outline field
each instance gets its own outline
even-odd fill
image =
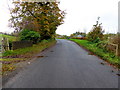
[[[9,41],[16,41],[17,37],[12,36],[8,35],[0,34],[0,41],[2,37],[8,38]]]

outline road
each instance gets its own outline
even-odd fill
[[[118,76],[116,75],[117,71],[112,67],[108,65],[102,65],[101,62],[105,63],[104,62],[104,61],[93,55],[89,55],[88,52],[83,49],[75,43],[71,41],[60,39],[62,40],[57,40],[57,44],[49,49],[44,51],[38,55],[43,55],[44,57],[37,58],[34,62],[27,66],[26,67],[25,69],[21,71],[14,77],[9,80],[4,86],[4,88],[118,88]],[[114,72],[111,71],[113,70]]]

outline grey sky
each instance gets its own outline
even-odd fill
[[[67,14],[66,13],[65,23],[62,25],[58,27],[57,33],[59,34],[63,34],[63,35],[65,34],[70,35],[70,34],[75,32],[76,31],[85,31],[89,32],[91,29],[93,24],[96,24],[97,17],[100,16],[101,18],[100,17],[100,22],[104,24],[102,25],[105,30],[105,32],[107,32],[116,33],[118,29],[118,1],[120,0],[59,0],[61,1],[60,6],[60,7],[62,10],[66,10]]]
[[[93,24],[96,24],[97,17],[100,16],[100,22],[103,23],[103,27],[105,30],[105,32],[109,32],[113,33],[117,32],[118,28],[118,1],[120,0],[60,0],[60,2],[61,2],[59,6],[61,10],[66,10],[66,15],[64,24],[58,27],[57,32],[59,34],[66,35],[64,34],[69,35],[77,31],[84,31],[89,32],[91,29]],[[8,27],[8,21],[10,17],[9,11],[7,5],[7,1],[9,0],[3,0],[0,4],[0,10],[2,13],[0,15],[0,28],[1,26],[0,32],[9,32],[14,31],[9,28]]]

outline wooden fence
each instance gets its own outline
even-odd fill
[[[108,43],[111,45],[116,47],[115,50],[115,52],[116,56],[120,56],[120,48],[119,50],[120,46],[118,44]]]
[[[116,56],[120,56],[120,38],[117,34],[117,36],[111,37],[108,38],[109,42],[108,44],[113,46],[114,47],[115,47],[114,51],[115,49],[115,54]]]

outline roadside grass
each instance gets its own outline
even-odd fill
[[[0,61],[13,61],[24,60],[26,58],[1,58]]]
[[[11,71],[15,70],[17,66],[14,64],[17,63],[22,62],[28,60],[34,56],[35,54],[39,53],[43,50],[55,44],[57,42],[54,40],[42,40],[44,41],[39,42],[41,43],[35,44],[31,47],[23,48],[20,49],[7,51],[4,53],[3,54],[2,59],[1,57],[0,62],[2,62],[2,75],[3,75],[9,71]]]
[[[4,37],[8,38],[9,41],[16,41],[17,39],[17,37],[8,35],[0,34],[0,38]]]
[[[27,56],[32,54],[37,53],[50,46],[52,46],[50,45],[56,42],[53,40],[48,40],[50,41],[44,40],[43,41],[37,44],[35,44],[31,47],[28,47],[15,50],[10,50],[3,53],[3,57],[8,56],[12,56],[21,55],[25,55],[23,56],[27,55]]]
[[[72,41],[73,41],[82,46],[88,50],[92,52],[96,55],[100,57],[104,60],[108,62],[113,65],[118,66],[116,67],[120,68],[120,57],[114,55],[114,53],[107,52],[107,51],[101,48],[98,48],[96,43],[91,42],[86,40],[72,39],[68,39]]]

